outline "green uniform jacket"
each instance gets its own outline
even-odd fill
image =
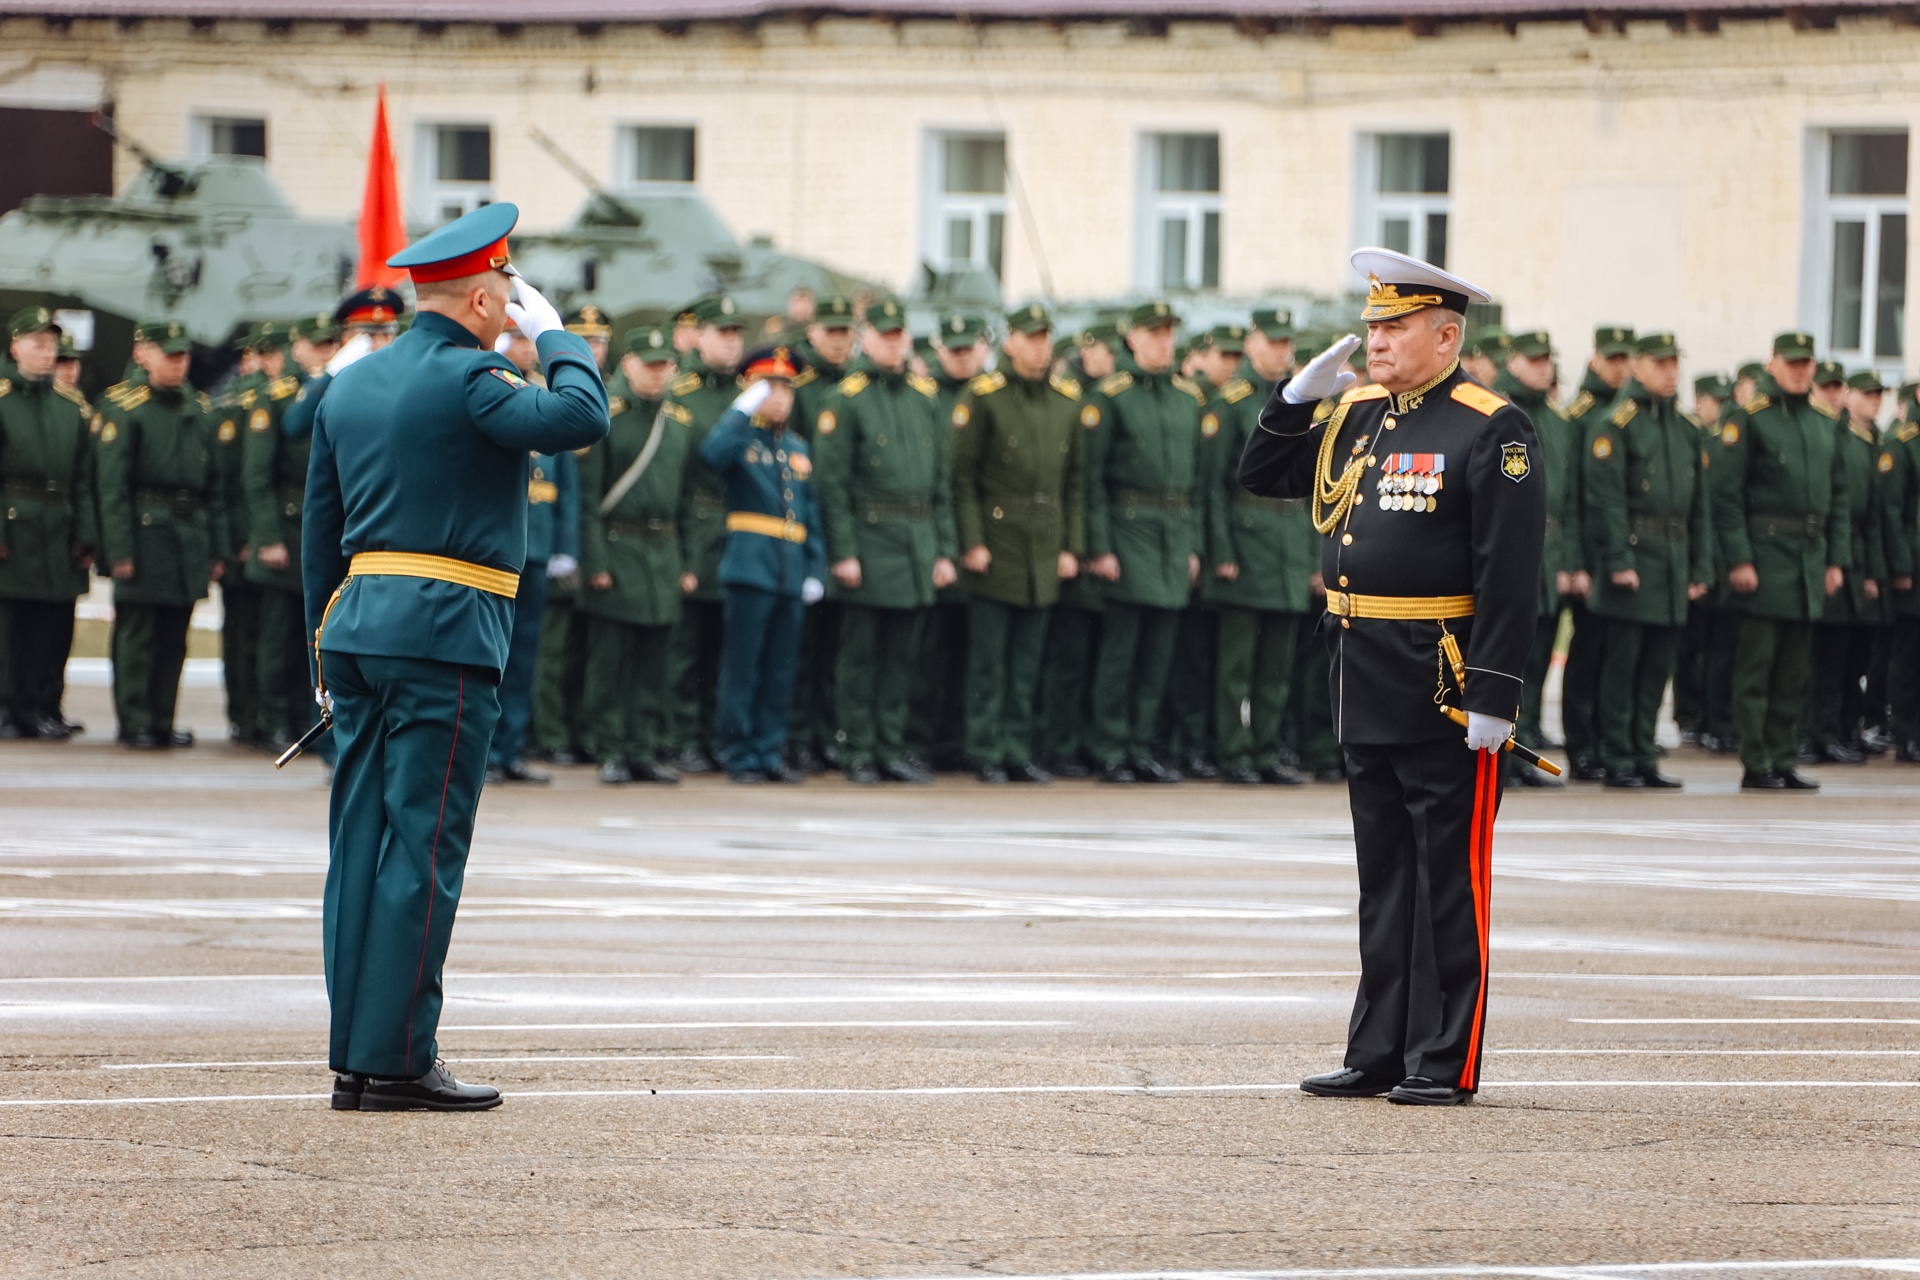
[[[1729,569],[1752,563],[1760,579],[1756,593],[1730,596],[1733,609],[1753,616],[1785,620],[1820,620],[1826,611],[1825,570],[1831,563],[1850,568],[1851,536],[1843,469],[1836,464],[1835,418],[1810,405],[1806,395],[1784,395],[1770,377],[1759,378],[1755,398],[1733,410],[1723,421],[1715,487],[1714,522]]]
[[[974,378],[951,408],[953,511],[961,550],[985,545],[992,559],[985,575],[962,571],[961,580],[969,593],[1023,607],[1048,607],[1060,599],[1059,556],[1063,550],[1082,555],[1085,544],[1085,431],[1081,424],[1084,409],[1080,384],[1064,376],[1032,381],[996,371]]]
[[[224,519],[221,540],[216,543],[216,553],[224,564],[224,581],[238,584],[247,578],[247,561],[240,557],[250,544],[244,485],[244,432],[242,428],[249,411],[241,405],[242,399],[252,406],[268,381],[263,374],[253,373],[235,381],[225,396],[212,404],[215,425],[216,459]]]
[[[1897,423],[1886,433],[1875,467],[1880,480],[1879,499],[1888,579],[1883,585],[1883,598],[1894,617],[1920,617],[1920,586],[1910,586],[1905,592],[1894,588],[1894,579],[1914,580],[1920,573],[1920,423]]]
[[[791,424],[795,432],[809,441],[813,440],[816,417],[847,372],[846,366],[832,366],[814,356],[794,381],[795,407]]]
[[[948,427],[937,415],[933,380],[909,373],[889,373],[868,365],[844,378],[816,416],[813,446],[814,477],[829,566],[851,557],[861,563],[861,585],[850,589],[831,581],[829,595],[844,602],[899,609],[931,606],[934,600],[932,573],[936,558],[956,556]]]
[[[1849,519],[1850,545],[1845,586],[1826,600],[1822,621],[1839,624],[1877,624],[1886,620],[1887,562],[1884,543],[1877,463],[1882,451],[1870,427],[1858,427],[1844,417],[1835,424],[1836,463],[1844,483],[1844,499]],[[1880,598],[1867,600],[1864,586],[1869,580],[1878,584]]]
[[[1560,549],[1566,561],[1561,567],[1570,572],[1595,569],[1585,560],[1592,541],[1586,530],[1588,517],[1584,507],[1584,469],[1587,458],[1585,442],[1605,421],[1620,392],[1609,386],[1589,367],[1575,396],[1564,409],[1570,429],[1568,435],[1570,445],[1565,481],[1570,500],[1567,505],[1574,509],[1563,514]]]
[[[1225,384],[1200,419],[1206,493],[1203,511],[1206,544],[1201,573],[1203,597],[1212,603],[1265,611],[1304,613],[1311,609],[1310,575],[1318,571],[1320,547],[1306,499],[1283,499],[1255,496],[1238,483],[1239,465],[1248,439],[1276,384],[1245,375]],[[1232,582],[1218,578],[1213,570],[1224,563],[1236,565],[1239,574]]]
[[[680,361],[681,371],[669,386],[669,399],[687,412],[692,433],[686,482],[692,491],[681,521],[681,541],[687,571],[695,573],[699,584],[690,599],[720,601],[719,563],[727,541],[724,487],[719,476],[705,462],[698,446],[739,393],[737,377],[713,372],[695,351],[689,351]]]
[[[692,495],[685,476],[694,454],[689,412],[677,403],[633,399],[623,380],[616,378],[610,389],[613,414],[610,434],[579,458],[581,588],[580,607],[589,614],[635,625],[668,626],[679,620],[682,595],[679,583],[685,561],[685,509]],[[642,453],[657,421],[662,436],[646,471],[604,516],[600,510],[605,497]],[[591,588],[591,579],[602,572],[612,576],[612,586],[604,591]]]
[[[134,576],[114,583],[115,601],[188,607],[207,594],[211,567],[227,546],[225,501],[216,434],[224,417],[216,414],[207,398],[190,387],[161,390],[142,385],[107,403],[97,444],[97,466],[103,558],[107,568],[120,560],[133,559]]]
[[[68,601],[88,590],[88,572],[81,561],[97,541],[94,501],[94,465],[89,433],[90,410],[83,396],[51,379],[26,380],[16,374],[0,378],[0,504],[0,550],[0,599]]]
[[[262,586],[297,593],[302,592],[300,535],[311,435],[289,439],[280,428],[286,412],[302,385],[299,376],[290,374],[243,391],[236,402],[244,428],[240,434],[243,505],[235,510],[234,524],[244,532],[237,539],[252,548],[245,570],[247,579]],[[290,555],[287,569],[271,570],[260,563],[259,548],[282,543]]]
[[[1167,609],[1184,609],[1189,601],[1189,558],[1201,552],[1200,512],[1203,502],[1200,423],[1204,394],[1194,382],[1180,375],[1120,371],[1102,380],[1090,400],[1092,435],[1088,442],[1086,499],[1088,556],[1118,555],[1121,571],[1119,579],[1100,588],[1108,599]]]
[[[1598,615],[1656,626],[1679,626],[1685,624],[1690,583],[1707,583],[1712,570],[1710,510],[1705,467],[1696,429],[1670,398],[1658,400],[1630,378],[1608,415],[1587,435],[1582,466],[1587,556],[1593,578],[1589,608]],[[1641,579],[1637,590],[1613,584],[1611,573],[1634,570]]]
[[[1492,389],[1503,395],[1524,411],[1533,423],[1540,448],[1540,461],[1546,488],[1546,524],[1542,559],[1540,616],[1555,617],[1562,608],[1557,576],[1577,570],[1584,562],[1579,545],[1582,538],[1582,493],[1573,486],[1578,473],[1576,458],[1582,446],[1567,415],[1550,401],[1544,392],[1533,391],[1504,370],[1496,378]]]

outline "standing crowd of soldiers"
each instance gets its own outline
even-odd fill
[[[591,305],[568,317],[605,369],[613,430],[590,449],[530,459],[528,551],[489,773],[495,780],[544,781],[530,762],[595,763],[605,783],[662,782],[723,767],[738,780],[796,780],[832,767],[854,782],[921,782],[954,769],[993,783],[1095,775],[1109,782],[1202,780],[1285,785],[1344,776],[1328,705],[1317,534],[1306,501],[1254,497],[1237,483],[1243,446],[1277,384],[1327,343],[1271,309],[1178,343],[1179,316],[1162,300],[1067,337],[1044,306],[948,315],[917,341],[897,298],[800,297],[766,331],[793,370],[785,518],[731,510],[726,484],[702,445],[738,394],[749,326],[731,297],[709,294],[666,324],[616,334]],[[1811,789],[1798,763],[1920,758],[1919,403],[1907,384],[1885,427],[1879,377],[1817,362],[1808,334],[1780,334],[1766,363],[1695,380],[1692,414],[1681,411],[1674,335],[1603,327],[1569,401],[1548,334],[1480,332],[1461,358],[1467,373],[1527,411],[1539,435],[1549,514],[1536,635],[1518,739],[1537,750],[1565,746],[1574,778],[1623,788],[1670,787],[1653,730],[1669,681],[1684,741],[1741,758],[1750,789]],[[235,742],[279,750],[314,724],[299,543],[314,384],[404,327],[402,299],[376,287],[302,323],[251,326],[234,376],[214,401],[187,382],[191,342],[177,321],[141,320],[127,377],[90,404],[76,388],[80,360],[43,307],[14,315],[0,384],[0,737],[62,739],[77,731],[60,707],[76,601],[96,571],[113,579],[112,659],[119,742],[146,750],[193,745],[173,717],[193,606],[220,582],[228,717]],[[812,545],[824,569],[792,638],[756,651],[773,684],[791,682],[784,751],[749,768],[716,757],[716,715],[724,715],[722,555],[731,529]],[[1562,692],[1563,744],[1546,740],[1539,704],[1565,616],[1570,625]],[[1378,500],[1414,505],[1445,480],[1407,454]],[[541,377],[533,344],[510,333],[502,350],[530,381]],[[807,490],[812,520],[793,516],[793,488]],[[1560,785],[1524,768],[1515,782]]]

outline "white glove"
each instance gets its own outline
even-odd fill
[[[495,353],[504,355],[511,347],[515,339],[515,333],[504,330],[494,344]]]
[[[762,379],[755,382],[744,390],[733,402],[731,408],[751,417],[770,395],[772,389],[768,380]]]
[[[804,580],[802,586],[802,599],[804,605],[810,606],[819,602],[824,598],[825,590],[823,583],[817,578],[809,577]]]
[[[1360,346],[1360,338],[1349,333],[1316,357],[1294,375],[1282,392],[1283,400],[1293,404],[1315,403],[1342,392],[1357,381],[1357,375],[1345,367],[1348,360]]]
[[[552,304],[521,276],[513,277],[513,291],[515,300],[507,303],[506,312],[524,336],[535,341],[547,333],[564,330],[564,322]]]
[[[324,372],[329,375],[334,375],[374,351],[370,335],[363,333],[355,336],[342,347],[325,365]]]
[[[549,578],[564,578],[576,572],[579,566],[576,557],[564,554],[553,554],[547,562],[547,574]]]
[[[1513,722],[1476,712],[1469,712],[1465,743],[1473,751],[1502,749],[1513,731]]]

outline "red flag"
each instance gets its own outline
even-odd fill
[[[393,287],[408,278],[406,270],[387,267],[387,259],[405,247],[407,242],[396,179],[394,157],[389,133],[384,84],[379,87],[372,140],[357,232],[360,257],[356,277],[357,287],[382,286]]]

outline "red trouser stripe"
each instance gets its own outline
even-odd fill
[[[413,991],[410,997],[408,1015],[403,1031],[403,1059],[409,1055],[412,1020],[421,982],[424,975],[424,962],[430,940],[434,896],[437,888],[437,848],[444,822],[446,800],[458,747],[461,722],[464,710],[464,673],[459,678],[455,721],[434,836],[430,850],[430,859],[427,910],[423,931],[422,948]]]
[[[1480,979],[1471,1035],[1458,1087],[1471,1090],[1477,1088],[1477,1067],[1487,995],[1489,967],[1491,870],[1491,842],[1499,764],[1495,751],[1477,751],[1475,796],[1469,843],[1470,880],[1474,901],[1480,964]]]

